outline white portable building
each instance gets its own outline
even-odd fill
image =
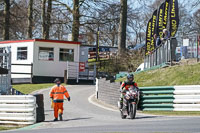
[[[67,70],[67,61],[74,62],[79,62],[80,48],[80,42],[65,41],[51,40],[35,39],[31,39],[33,40],[28,40],[6,41],[1,41],[0,44],[0,49],[4,47],[10,47],[11,49],[11,74],[12,82],[15,83],[32,83],[51,82],[57,77],[62,79],[64,78],[65,70]]]

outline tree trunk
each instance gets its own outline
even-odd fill
[[[72,32],[72,41],[78,41],[79,35],[79,17],[80,19],[79,10],[79,0],[73,0],[74,4],[73,2],[73,17]]]
[[[43,39],[45,39],[46,33],[46,0],[43,0],[42,3],[42,33]]]
[[[3,40],[9,40],[9,35],[10,21],[10,0],[4,0],[4,20],[3,35]]]
[[[120,0],[121,7],[120,12],[120,22],[119,26],[118,39],[118,48],[119,54],[123,54],[124,51],[125,53],[126,47],[126,35],[127,19],[127,0]]]
[[[32,39],[32,35],[33,21],[33,0],[29,0],[28,14],[28,35],[27,35],[29,39]]]
[[[138,37],[139,37],[137,30],[136,32],[136,41],[135,45],[137,45],[138,41]]]
[[[139,32],[139,33],[140,45],[142,43],[141,32]]]
[[[45,39],[49,39],[49,34],[51,23],[51,19],[52,5],[52,0],[48,0],[47,14],[46,23],[46,30]]]
[[[112,35],[112,45],[110,46],[114,47],[115,43],[116,31],[115,25],[114,24]]]

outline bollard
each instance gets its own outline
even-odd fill
[[[36,102],[37,106],[36,111],[36,122],[43,122],[45,120],[44,107],[43,94],[37,94],[33,95],[36,97]]]

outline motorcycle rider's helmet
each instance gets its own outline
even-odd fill
[[[128,82],[132,82],[134,79],[134,75],[132,74],[128,74],[127,77]]]

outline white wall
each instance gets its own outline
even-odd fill
[[[29,41],[31,42],[20,42],[2,43],[1,42],[0,47],[11,47],[11,53],[12,51],[11,60],[11,64],[31,64],[33,61],[33,41]],[[11,72],[29,73],[31,73],[31,66],[26,66],[16,65],[12,65],[11,68]],[[17,48],[20,47],[27,47],[27,60],[17,60]],[[32,75],[22,74],[13,74],[12,73],[11,78],[30,78],[31,76]]]
[[[64,70],[68,69],[67,68],[67,62],[61,61],[59,61],[59,52],[60,48],[63,48],[74,49],[74,60],[75,62],[79,62],[79,53],[80,45],[78,44],[70,44],[64,43],[46,42],[42,42],[36,41],[34,44],[34,58],[33,62],[34,62],[33,68],[33,72],[34,76],[43,76],[60,77],[64,77]],[[49,61],[39,60],[39,47],[49,47],[54,48],[54,61]]]

